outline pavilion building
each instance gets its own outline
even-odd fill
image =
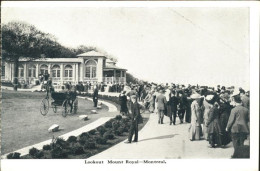
[[[103,54],[99,52],[94,51],[90,51],[85,53],[77,55],[77,58],[46,58],[29,61],[22,58],[19,62],[18,77],[19,83],[23,82],[29,84],[35,84],[35,80],[39,80],[39,75],[44,75],[48,74],[51,78],[54,85],[62,85],[70,81],[74,85],[80,82],[84,84],[89,83],[105,83],[103,84],[119,83],[126,84],[126,69],[116,66],[116,62],[109,59]],[[14,63],[2,62],[2,81],[13,81],[14,77]]]

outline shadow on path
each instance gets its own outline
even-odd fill
[[[146,139],[143,139],[137,142],[139,142],[146,141],[156,139],[163,139],[172,138],[177,135],[180,135],[178,134],[169,134],[171,135],[166,135],[162,136],[154,137]]]

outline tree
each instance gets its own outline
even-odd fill
[[[44,33],[38,30],[35,26],[22,22],[10,22],[3,25],[2,28],[2,56],[4,61],[10,62],[14,62],[14,81],[13,79],[14,86],[14,90],[17,90],[18,78],[18,73],[19,59],[24,58],[28,60],[33,60],[44,57],[62,57],[64,54],[68,57],[75,57],[75,53],[59,44],[56,39],[53,35]]]

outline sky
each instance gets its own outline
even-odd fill
[[[80,45],[95,46],[118,58],[118,66],[128,69],[128,72],[141,79],[161,83],[172,83],[209,85],[213,86],[218,84],[227,86],[234,85],[244,87],[249,87],[249,22],[249,12],[248,8],[242,7],[238,8],[192,7],[90,7],[83,6],[77,7],[52,7],[51,4],[48,6],[28,8],[30,7],[5,7],[1,9],[2,22],[7,23],[10,21],[24,21],[34,25],[41,31],[55,35],[60,43],[65,46],[75,48]]]

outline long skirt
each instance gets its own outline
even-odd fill
[[[191,141],[196,140],[200,140],[200,138],[202,134],[202,129],[200,125],[199,126],[191,125],[189,129],[189,138]]]

